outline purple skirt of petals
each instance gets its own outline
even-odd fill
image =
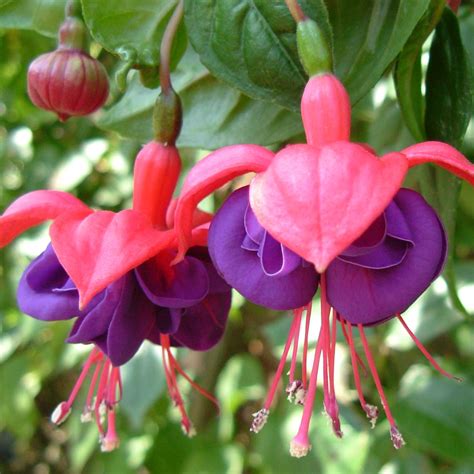
[[[310,302],[317,289],[319,279],[314,267],[280,244],[261,227],[250,208],[248,186],[237,190],[231,194],[214,217],[211,223],[208,242],[210,255],[217,270],[224,280],[252,302],[275,310],[286,310],[298,308]]]
[[[160,268],[153,269],[153,260],[120,278],[95,297],[83,311],[78,310],[79,299],[77,290],[60,264],[50,244],[45,252],[32,262],[25,271],[19,285],[17,296],[20,309],[31,316],[43,320],[62,320],[77,317],[67,341],[73,343],[95,343],[107,355],[115,366],[122,365],[132,357],[146,338],[158,343],[160,333],[171,334],[174,344],[204,351],[217,343],[223,333],[230,307],[231,289],[217,274],[211,263],[206,249],[190,249],[200,256],[186,257],[182,263],[176,266],[175,277],[169,284],[159,277]],[[157,301],[169,306],[159,306]]]
[[[363,235],[329,266],[327,272],[327,291],[328,301],[343,318],[353,324],[371,325],[380,323],[407,309],[433,281],[440,273],[446,258],[447,242],[444,229],[436,213],[417,192],[407,189],[401,189],[384,213],[383,220],[379,218]],[[369,246],[360,245],[361,242],[372,242]]]

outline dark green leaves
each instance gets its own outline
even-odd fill
[[[299,105],[300,94],[307,78],[298,59],[296,43],[296,25],[283,0],[274,1],[262,0],[187,0],[185,4],[186,8],[186,23],[192,44],[201,57],[201,61],[208,67],[213,74],[241,90],[251,97],[271,100],[290,108],[297,109]],[[300,3],[307,14],[317,21],[329,37],[329,28],[325,6],[321,0],[307,0]]]
[[[472,110],[472,98],[470,70],[466,53],[463,46],[460,34],[458,20],[452,11],[446,8],[442,18],[436,29],[436,33],[430,51],[430,59],[426,81],[426,117],[425,122],[427,138],[440,140],[451,144],[456,147],[460,146],[468,125]]]
[[[184,112],[183,126],[178,145],[183,146],[210,149],[237,143],[254,143],[264,145],[282,142],[302,132],[301,120],[298,114],[287,111],[276,105],[250,99],[238,91],[214,79],[199,62],[195,54],[188,54],[180,64],[174,76],[174,86],[180,95]],[[153,136],[151,119],[152,111],[158,92],[144,89],[135,78],[131,83],[127,92],[120,101],[103,115],[98,123],[99,126],[115,131],[127,137],[136,138],[143,142],[150,140]]]
[[[60,24],[64,18],[64,11],[66,0],[0,0],[0,28],[9,28],[33,30],[46,36],[55,37]]]
[[[262,0],[247,1],[229,0],[186,0],[186,21],[190,38],[202,61],[214,74],[253,97],[275,101],[286,107],[297,109],[306,78],[299,62],[296,49],[295,24],[289,13],[283,0],[270,2]],[[429,0],[391,0],[382,2],[343,0],[330,0],[326,2],[333,34],[336,74],[343,79],[354,103],[369,91],[400,51],[429,4]],[[321,27],[330,34],[325,5],[319,0],[307,0],[301,3],[306,14],[318,22]]]
[[[82,0],[84,18],[94,39],[111,52],[119,55],[124,59],[132,61],[134,65],[151,66],[159,64],[159,51],[161,39],[169,19],[177,3],[177,0],[142,0],[134,2],[124,2],[113,0]],[[174,46],[173,59],[184,54],[186,39],[184,31],[181,29]]]
[[[421,87],[422,80],[421,61],[421,51],[423,44],[438,22],[442,14],[445,4],[445,0],[431,0],[428,9],[405,45],[397,61],[395,71],[394,77],[399,103],[407,126],[415,139],[419,141],[423,140],[425,136],[424,127],[424,105]]]

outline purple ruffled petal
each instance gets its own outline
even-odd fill
[[[265,274],[257,254],[242,248],[242,243],[247,233],[244,223],[244,218],[248,204],[248,186],[234,192],[226,201],[211,222],[208,241],[211,258],[219,274],[233,287],[245,296],[248,300],[272,309],[282,310],[298,308],[308,303],[316,291],[319,277],[312,266],[305,267],[302,265],[288,275],[271,277]]]
[[[302,263],[302,259],[295,253],[285,247],[271,236],[268,232],[265,232],[261,247],[260,261],[262,269],[267,276],[284,276],[289,274],[298,268]]]
[[[254,243],[259,244],[263,241],[265,233],[265,229],[261,226],[251,208],[249,204],[247,204],[244,217],[244,224],[247,237],[251,239]]]
[[[202,351],[208,350],[216,344],[221,338],[224,332],[231,304],[231,291],[214,294],[208,296],[199,304],[184,310],[181,319],[181,323],[177,332],[172,335],[171,339],[171,343],[176,346],[184,346],[193,350]]]
[[[80,317],[76,320],[67,340],[70,343],[89,343],[102,336],[107,333],[117,307],[122,299],[128,299],[130,294],[133,290],[132,282],[127,274],[109,286],[95,297],[82,312]]]
[[[18,305],[21,311],[37,319],[48,321],[71,319],[79,314],[78,305],[79,299],[77,291],[58,260],[50,244],[43,253],[30,263],[24,272],[20,280],[17,292]]]
[[[370,269],[381,269],[393,267],[399,265],[405,257],[411,245],[408,242],[400,240],[387,236],[382,244],[373,249],[368,253],[353,257],[349,257],[342,255],[338,257],[341,260],[351,264]]]
[[[353,324],[377,324],[405,310],[413,303],[438,275],[446,258],[446,235],[439,219],[435,212],[417,192],[402,188],[394,198],[393,204],[397,206],[408,227],[403,230],[405,238],[410,233],[413,245],[408,248],[406,256],[399,265],[379,270],[365,268],[337,259],[327,269],[327,288],[328,300],[341,316]],[[391,227],[390,218],[391,214],[387,213],[387,228]],[[398,212],[393,213],[399,216]]]
[[[184,260],[173,267],[174,275],[173,279],[170,284],[165,279],[161,270],[154,259],[148,261],[138,267],[135,271],[138,281],[143,291],[152,302],[159,306],[170,308],[182,308],[192,306],[196,304],[206,296],[209,290],[209,283],[208,274],[205,267],[198,259],[187,256]]]
[[[136,281],[132,272],[131,272],[124,277],[131,281],[127,285],[133,285],[132,291],[124,293],[114,313],[107,335],[107,353],[113,365],[118,366],[123,364],[130,360],[138,350],[142,343],[148,336],[155,322],[155,312],[153,306],[143,293],[140,287]]]
[[[372,249],[374,249],[384,241],[387,229],[385,214],[380,215],[368,229],[341,254],[341,256],[353,257],[366,254]]]

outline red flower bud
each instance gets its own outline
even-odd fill
[[[59,47],[55,51],[41,55],[32,62],[28,71],[28,93],[33,103],[38,107],[55,112],[60,120],[64,121],[71,116],[78,116],[90,114],[102,106],[107,99],[109,90],[108,77],[105,69],[101,63],[80,49],[82,42],[83,31],[80,20],[69,18],[62,25],[59,35]]]

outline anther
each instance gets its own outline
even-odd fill
[[[63,401],[57,406],[51,415],[51,422],[57,425],[59,425],[65,421],[71,412],[71,407],[67,402]]]
[[[258,433],[263,428],[266,423],[268,419],[269,414],[269,410],[262,408],[262,409],[258,411],[252,415],[254,419],[253,420],[250,429],[251,432]]]

